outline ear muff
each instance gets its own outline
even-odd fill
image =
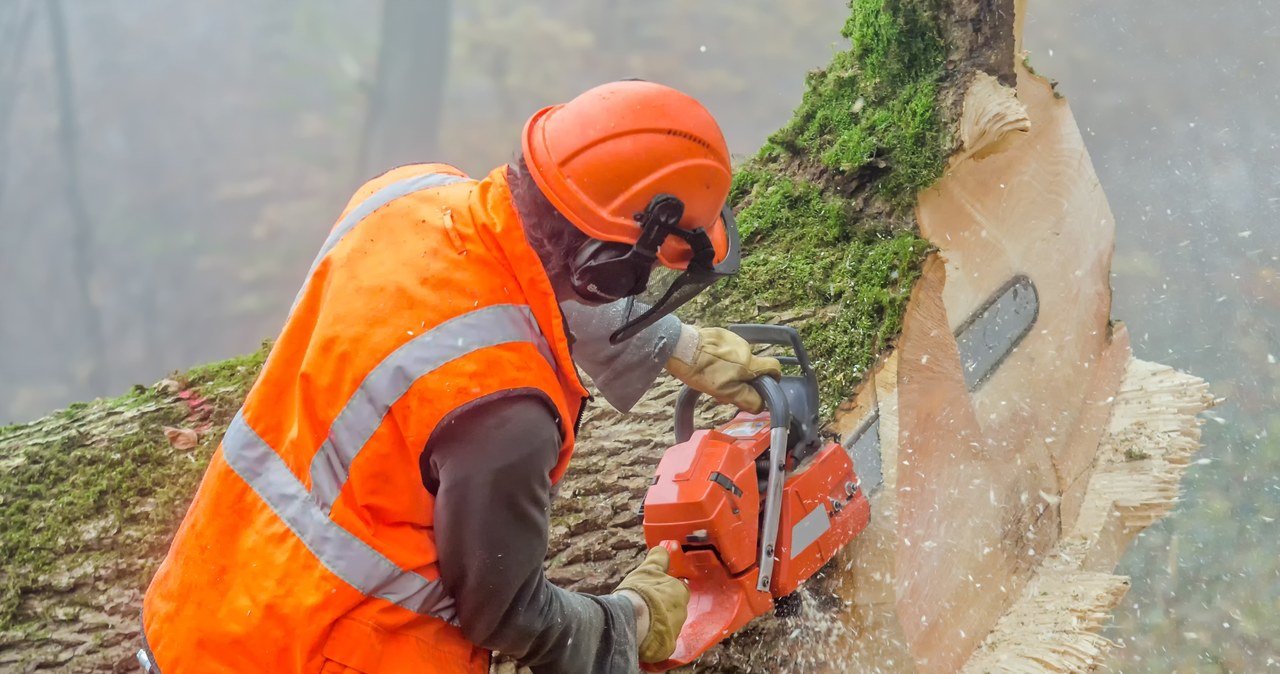
[[[570,282],[576,293],[582,298],[593,302],[608,303],[643,292],[647,286],[654,262],[630,254],[635,247],[631,244],[591,239],[580,247],[571,264]]]

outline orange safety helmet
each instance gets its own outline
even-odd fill
[[[570,282],[580,297],[593,302],[609,302],[629,296],[624,323],[609,338],[616,345],[672,312],[719,279],[735,274],[739,267],[739,238],[727,200],[733,174],[723,133],[708,111],[692,97],[669,87],[641,80],[626,80],[596,86],[567,103],[539,110],[526,122],[522,145],[525,162],[540,191],[561,214],[592,239],[579,250],[572,266]],[[635,297],[648,288],[651,270],[659,263],[680,273],[652,306],[635,303]]]
[[[583,232],[597,240],[634,244],[642,232],[637,219],[657,194],[671,194],[683,202],[684,214],[679,227],[689,230],[702,227],[712,241],[717,265],[729,254],[728,234],[721,214],[730,189],[732,172],[728,149],[721,130],[709,112],[691,96],[661,84],[638,80],[606,83],[586,91],[569,102],[545,108],[532,115],[525,126],[522,145],[525,160],[536,184],[554,207]],[[693,254],[689,244],[675,236],[667,238],[656,255],[664,267],[685,270]]]

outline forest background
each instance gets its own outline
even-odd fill
[[[675,85],[699,96],[721,121],[734,154],[750,156],[798,103],[806,70],[828,63],[847,10],[842,0],[653,0],[642,4],[617,0],[386,0],[278,0],[268,3],[211,3],[192,0],[0,0],[0,423],[27,421],[73,402],[156,381],[169,372],[253,350],[276,333],[315,251],[357,184],[388,167],[411,161],[445,161],[478,176],[510,158],[527,115],[609,78],[640,77]],[[1124,644],[1111,663],[1122,672],[1280,672],[1280,232],[1280,10],[1269,0],[1128,0],[1031,0],[1025,45],[1031,63],[1069,98],[1117,220],[1114,316],[1129,325],[1136,354],[1207,378],[1226,403],[1210,414],[1202,457],[1190,473],[1179,512],[1141,535],[1121,567],[1135,582],[1108,635]]]

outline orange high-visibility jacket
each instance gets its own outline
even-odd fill
[[[511,200],[503,166],[478,182],[443,164],[400,167],[369,182],[355,195],[323,246],[257,381],[227,431],[167,555],[144,598],[144,635],[163,674],[234,672],[306,673],[487,672],[489,654],[462,638],[451,600],[440,587],[433,535],[433,498],[420,481],[419,458],[434,429],[451,414],[482,399],[515,391],[543,395],[557,410],[565,441],[551,479],[558,482],[570,457],[576,424],[586,393],[573,365],[561,313],[547,275],[526,239]]]

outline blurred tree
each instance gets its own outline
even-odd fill
[[[449,0],[383,0],[382,28],[375,79],[373,83],[357,166],[361,180],[394,166],[419,161],[436,154],[440,121],[447,80],[451,39],[451,4]]]
[[[71,59],[62,4],[62,0],[46,0],[55,61],[60,125],[59,140],[63,164],[66,205],[71,211],[73,231],[70,277],[74,280],[78,304],[78,323],[82,325],[87,354],[82,366],[82,375],[91,396],[106,394],[109,369],[101,312],[93,297],[95,235],[93,223],[85,203],[81,188],[79,139],[80,131],[77,120],[74,87],[71,76]],[[66,362],[75,363],[69,357]]]
[[[72,55],[80,192],[95,226],[91,278],[112,368],[107,390],[156,379],[167,371],[244,351],[274,331],[335,212],[360,180],[404,161],[448,161],[476,174],[507,160],[517,144],[520,125],[531,112],[605,80],[635,75],[694,91],[721,120],[732,151],[750,152],[787,117],[803,85],[796,73],[828,61],[836,26],[847,13],[844,0],[801,0],[784,4],[762,0],[629,3],[622,0],[477,0],[471,3],[389,1],[384,7],[361,0],[289,0],[251,5],[134,0],[128,3],[62,3]],[[28,355],[0,361],[0,421],[28,418],[91,394],[81,367],[73,376],[67,363],[87,353],[81,294],[67,265],[76,246],[57,126],[59,105],[55,50],[44,27],[48,6],[36,0],[0,0],[0,78],[0,112],[11,106],[13,127],[5,139],[6,193],[0,205],[1,353]],[[14,26],[39,22],[23,51]]]
[[[19,75],[22,70],[27,44],[36,15],[34,3],[17,0],[0,6],[0,201],[2,201],[6,182],[6,176],[9,163],[8,140],[11,121],[19,90]],[[0,228],[0,237],[5,232]]]
[[[619,78],[638,77],[662,82],[694,93],[719,118],[732,152],[754,153],[768,132],[786,119],[800,95],[804,81],[795,74],[827,62],[848,6],[841,0],[799,0],[785,4],[763,0],[693,3],[678,0],[654,0],[644,3],[591,0],[481,0],[456,7],[452,77],[444,120],[441,154],[475,174],[509,158],[516,146],[521,123],[539,107],[561,101],[595,84]]]

